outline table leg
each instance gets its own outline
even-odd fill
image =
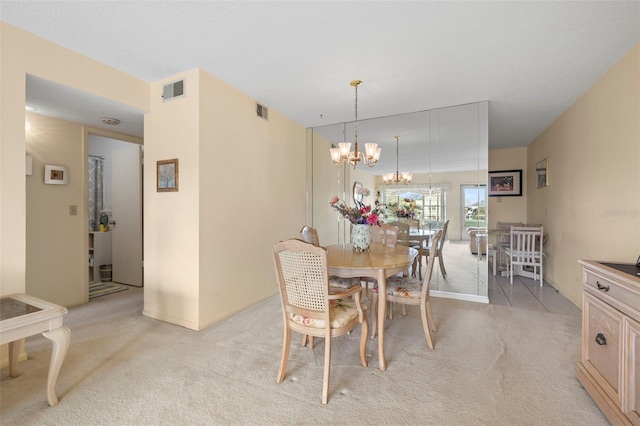
[[[24,343],[24,339],[20,339],[9,343],[9,376],[12,378],[19,376],[20,374],[18,367],[18,360],[21,346],[23,341]]]
[[[386,315],[386,278],[384,270],[380,270],[378,276],[378,317],[377,321],[378,323],[378,341],[379,363],[380,370],[385,371],[386,369],[386,363],[384,353],[384,323]]]
[[[49,405],[54,406],[59,402],[55,392],[55,387],[62,363],[66,355],[70,341],[70,329],[66,326],[62,326],[62,327],[52,330],[43,333],[43,336],[52,341],[52,352],[48,376],[47,387],[47,396]]]

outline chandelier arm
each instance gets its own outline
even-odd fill
[[[358,86],[363,82],[360,80],[353,80],[349,83],[355,90],[355,97],[354,112],[355,116],[354,127],[354,151],[349,153],[348,142],[340,143],[340,156],[335,149],[331,149],[330,152],[332,160],[336,166],[351,164],[355,168],[360,161],[372,168],[379,160],[381,150],[375,143],[365,144],[366,149],[366,153],[359,151],[358,146]],[[343,146],[347,147],[343,150]]]

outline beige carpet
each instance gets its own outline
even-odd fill
[[[417,311],[409,307],[409,317],[398,316],[386,323],[386,351],[389,368],[384,373],[378,369],[376,342],[368,344],[370,365],[367,369],[358,364],[358,333],[334,339],[329,404],[323,407],[321,399],[324,342],[320,339],[314,350],[299,347],[299,337],[294,335],[287,377],[281,385],[275,383],[282,341],[280,301],[274,297],[199,333],[141,316],[143,289],[134,289],[96,299],[85,305],[71,309],[65,318],[72,331],[71,346],[61,372],[57,387],[60,403],[54,407],[47,407],[45,387],[51,344],[39,335],[26,340],[30,359],[20,364],[22,376],[10,380],[6,367],[0,374],[0,423],[4,425],[127,425],[298,424],[569,425],[605,425],[606,420],[574,376],[580,350],[580,318],[448,299],[433,299],[434,313],[439,329],[435,336],[436,350],[427,349]]]

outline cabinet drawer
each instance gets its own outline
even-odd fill
[[[620,406],[621,351],[623,324],[623,314],[590,294],[585,292],[583,302],[582,361],[584,365],[594,377],[600,376],[603,380],[597,379],[606,393]]]
[[[637,312],[640,311],[640,294],[636,289],[619,282],[606,278],[592,271],[585,271],[585,277],[584,286],[593,294],[597,294],[601,299],[606,301],[611,304],[619,306],[624,309],[628,307]]]

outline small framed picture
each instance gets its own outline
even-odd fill
[[[63,166],[51,165],[45,165],[44,176],[44,184],[67,185],[68,183],[68,168]]]
[[[177,192],[179,189],[179,178],[178,159],[172,159],[166,160],[157,161],[157,192]]]
[[[522,196],[522,170],[508,170],[504,171],[489,171],[489,189],[488,196]]]
[[[536,178],[537,176],[536,184],[536,188],[540,188],[548,186],[549,182],[548,175],[548,158],[546,158],[536,163]]]

